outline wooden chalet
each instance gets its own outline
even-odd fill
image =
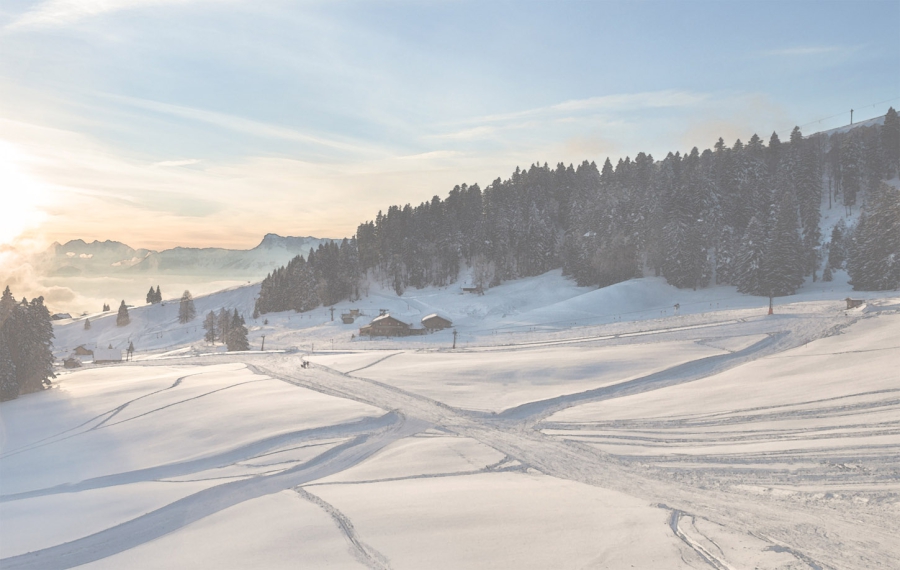
[[[849,297],[845,299],[846,305],[846,309],[851,309],[859,307],[864,304],[864,300],[851,299]]]
[[[424,328],[430,332],[431,332],[448,328],[452,325],[452,321],[441,316],[436,313],[425,316],[421,321]]]
[[[80,345],[74,349],[73,354],[76,356],[93,356],[93,351],[90,350],[84,347],[84,345]]]
[[[419,334],[416,329],[412,329],[410,325],[395,318],[388,313],[375,317],[370,324],[360,328],[360,336],[364,335],[371,336],[409,336],[415,334]]]

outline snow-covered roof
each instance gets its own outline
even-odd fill
[[[437,313],[434,313],[427,315],[421,319],[422,321],[423,322],[429,319],[437,317],[442,319],[448,322],[452,322],[451,319]]]
[[[396,321],[403,324],[408,324],[393,317],[388,313],[387,314],[381,315],[373,319],[370,324],[374,324],[388,320],[388,319]]]

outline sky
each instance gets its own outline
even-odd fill
[[[43,248],[54,241],[108,239],[154,250],[178,246],[252,248],[267,234],[342,238],[392,204],[421,203],[462,183],[486,185],[532,163],[580,163],[648,152],[661,159],[667,152],[711,147],[721,135],[728,143],[776,131],[785,139],[796,124],[807,134],[848,123],[851,107],[860,121],[900,105],[900,1],[659,2],[343,1],[143,0],[2,0],[0,10],[0,246]]]

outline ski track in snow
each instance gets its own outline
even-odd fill
[[[4,570],[23,569],[67,569],[120,553],[175,531],[189,524],[243,502],[296,487],[308,482],[340,472],[364,460],[392,442],[414,434],[430,427],[424,422],[402,418],[399,422],[379,431],[360,435],[345,443],[337,446],[298,466],[272,474],[226,483],[200,491],[136,518],[83,538],[48,548],[2,559],[0,563]]]
[[[293,490],[302,498],[322,508],[332,519],[351,544],[351,551],[355,558],[365,565],[373,570],[390,570],[389,560],[382,554],[362,541],[359,537],[351,521],[342,513],[332,505],[301,487],[297,487]]]
[[[793,481],[833,481],[836,473],[847,472],[846,482],[862,484],[898,480],[895,458],[879,460],[885,449],[873,444],[844,451],[833,446],[811,451],[771,451],[724,456],[707,453],[692,455],[614,455],[596,448],[595,443],[691,445],[704,441],[767,441],[819,437],[808,429],[764,429],[722,434],[728,426],[785,419],[834,417],[900,409],[900,388],[790,404],[660,419],[584,423],[544,422],[552,414],[577,405],[633,395],[702,379],[763,357],[769,357],[839,331],[859,317],[843,314],[827,317],[726,320],[692,325],[501,346],[471,347],[465,351],[514,350],[590,342],[627,344],[651,335],[681,338],[702,328],[707,339],[763,334],[767,337],[743,349],[674,366],[640,378],[592,390],[535,401],[494,414],[459,409],[385,383],[357,377],[352,373],[380,364],[400,351],[345,374],[318,364],[302,370],[300,355],[219,355],[192,359],[197,363],[243,362],[255,373],[328,394],[372,405],[390,412],[378,418],[272,436],[214,456],[106,476],[52,488],[0,496],[0,502],[169,478],[229,465],[298,442],[344,436],[354,438],[296,466],[211,487],[126,522],[70,542],[0,560],[2,568],[70,568],[116,554],[145,543],[242,502],[290,489],[325,510],[349,541],[357,559],[370,568],[390,568],[389,559],[363,541],[348,518],[331,505],[303,488],[316,485],[315,481],[358,464],[391,443],[431,427],[479,441],[505,454],[503,461],[476,471],[429,474],[420,477],[458,476],[493,471],[534,469],[547,475],[625,492],[669,511],[670,531],[709,568],[730,569],[728,549],[697,529],[693,521],[699,517],[765,543],[773,553],[786,553],[809,568],[890,567],[894,562],[886,552],[858,545],[864,538],[888,544],[893,531],[856,512],[846,515],[807,497],[796,500],[765,492],[749,504],[733,482],[773,486],[786,481],[785,472],[773,464],[805,457],[812,466],[790,472]],[[68,433],[104,419],[84,431],[117,425],[108,421],[134,401],[178,386],[184,376],[167,388],[135,398],[76,427],[7,454],[20,453],[82,433]],[[883,421],[849,425],[839,428],[897,433],[899,421]],[[867,453],[874,457],[875,472],[862,479],[853,471],[852,458]],[[868,402],[842,401],[868,396],[880,396]],[[379,479],[384,482],[420,476]],[[822,437],[834,437],[823,428]]]
[[[366,419],[344,424],[297,431],[270,437],[247,444],[225,452],[202,458],[88,479],[81,482],[7,495],[0,495],[0,503],[62,493],[72,493],[86,490],[179,477],[208,470],[227,466],[250,459],[266,455],[269,451],[296,443],[336,437],[347,437],[392,426],[400,423],[400,417],[392,412],[375,419]]]

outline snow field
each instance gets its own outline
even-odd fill
[[[389,559],[394,568],[535,568],[692,568],[699,560],[683,548],[666,526],[666,512],[625,494],[530,472],[526,473],[494,473],[347,485],[317,485],[305,487],[308,491],[322,498],[346,515],[369,544]]]
[[[688,342],[649,343],[611,347],[591,346],[538,348],[531,350],[484,353],[433,353],[403,352],[383,359],[355,372],[357,376],[382,382],[460,408],[495,412],[533,401],[586,390],[641,376],[685,362],[718,354],[726,351]],[[339,357],[329,357],[329,361],[339,363]],[[317,362],[319,357],[311,357],[310,361]]]
[[[108,367],[67,374],[50,394],[76,409],[56,424],[56,433],[35,438],[26,432],[19,432],[7,440],[3,450],[3,495],[7,495],[162,465],[213,457],[247,445],[283,434],[382,416],[384,412],[363,404],[293,387],[279,381],[253,374],[239,363],[201,367]],[[4,416],[13,415],[6,423],[20,426],[34,423],[40,408],[28,404],[45,394],[22,398],[4,405]],[[128,379],[132,369],[147,375],[147,379],[137,381]]]
[[[53,390],[3,403],[0,460],[0,567],[7,568],[87,567],[102,568],[222,567],[399,568],[445,567],[738,568],[889,568],[900,552],[889,538],[900,533],[897,466],[900,395],[896,372],[900,299],[869,293],[866,307],[845,312],[841,287],[809,283],[800,296],[776,300],[776,316],[765,317],[766,300],[738,295],[730,288],[678,292],[654,279],[636,280],[603,290],[580,290],[553,273],[503,285],[480,297],[439,289],[407,292],[403,297],[379,291],[356,305],[369,312],[383,307],[408,318],[437,311],[453,318],[466,346],[446,351],[447,331],[422,337],[329,344],[330,338],[357,328],[330,321],[327,312],[268,314],[266,349],[317,344],[315,355],[274,353],[210,354],[193,340],[165,345],[179,328],[168,306],[132,310],[132,331],[158,335],[138,357],[166,357],[113,366],[93,366],[61,376]],[[203,301],[253,302],[245,287]],[[78,338],[85,333],[78,322],[56,326],[59,334]],[[125,331],[105,324],[96,332],[123,343]],[[579,325],[546,319],[567,313]],[[617,319],[632,303],[642,311]],[[592,314],[598,324],[580,324]]]
[[[138,568],[150,570],[169,570],[173,568],[211,568],[234,569],[246,568],[285,569],[365,569],[366,565],[356,559],[346,545],[346,540],[327,513],[317,506],[300,498],[296,492],[289,490],[240,503],[154,541],[80,567],[86,570],[118,570],[124,568]]]

